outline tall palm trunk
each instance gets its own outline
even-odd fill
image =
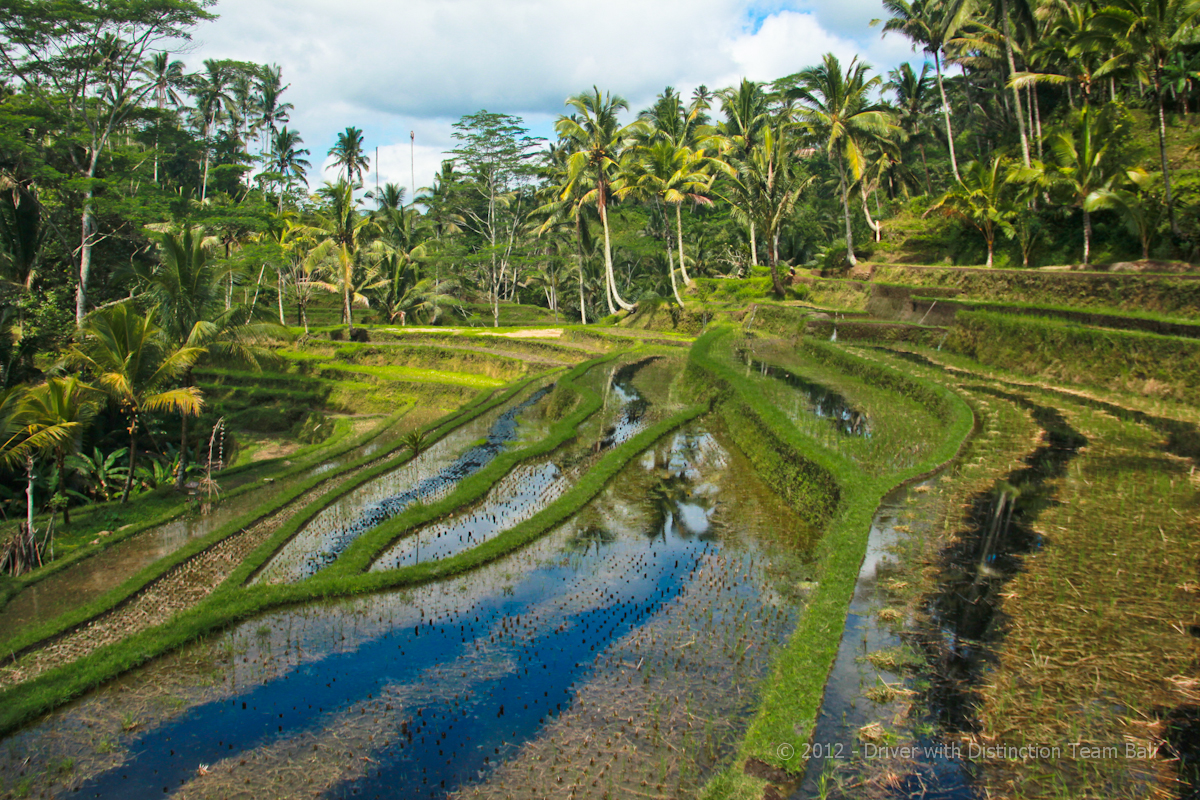
[[[1092,235],[1092,230],[1091,217],[1089,211],[1085,208],[1083,211],[1084,235],[1083,264],[1086,267],[1090,262],[1090,246]]]
[[[1158,115],[1158,133],[1160,152],[1160,159],[1164,185],[1165,197],[1169,218],[1171,230],[1177,237],[1180,233],[1175,214],[1169,169],[1166,151],[1166,128],[1161,65],[1157,65],[1154,76]]]
[[[758,262],[757,252],[756,231],[755,223],[752,218],[750,225],[750,236],[751,256],[752,266],[757,266]]]
[[[674,298],[678,305],[683,308],[684,304],[679,294],[676,281],[672,244],[668,233],[666,244],[668,259],[670,281]]]
[[[584,282],[585,281],[584,272],[583,231],[583,222],[579,214],[582,212],[577,212],[576,217],[576,239],[578,258],[579,292],[581,324],[587,325],[585,301]]]
[[[940,48],[934,50],[935,66],[938,87],[942,103],[942,108],[953,175],[956,181],[961,180],[957,165],[951,121],[950,108],[945,92],[940,64]]]
[[[623,310],[632,311],[634,306],[621,298],[616,285],[611,252],[610,232],[608,221],[605,196],[607,187],[602,181],[598,181],[598,204],[604,232],[605,244],[605,257],[606,279],[611,295],[610,306],[610,313],[617,313],[612,306],[613,301]]]
[[[847,246],[847,258],[848,262],[852,267],[857,265],[857,261],[854,253],[854,249],[850,211],[848,201],[848,192],[846,183],[845,164],[839,157],[839,167],[840,187],[844,216],[845,229]]]
[[[134,478],[137,456],[137,426],[138,422],[136,413],[131,415],[131,420],[129,428],[130,439],[129,448],[129,461],[128,472],[125,482],[122,495],[121,504],[127,504]]]
[[[1012,92],[1019,132],[1022,146],[1023,162],[1027,169],[1030,165],[1030,153],[1028,140],[1019,89],[1013,85]],[[1008,10],[1008,0],[1001,0],[1001,10],[1004,34],[1004,44],[1010,79],[1016,72],[1015,61],[1011,41],[1012,36]]]
[[[676,203],[677,221],[677,236],[680,265],[680,272],[686,286],[693,286],[693,281],[686,272],[682,232],[681,209],[681,203]]]

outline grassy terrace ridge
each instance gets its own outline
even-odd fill
[[[818,550],[818,584],[796,629],[764,684],[760,705],[746,733],[733,765],[714,778],[706,788],[705,797],[761,796],[765,781],[745,774],[747,762],[762,762],[771,770],[802,771],[803,762],[780,758],[776,748],[784,742],[801,751],[814,725],[824,693],[826,679],[840,644],[846,614],[864,555],[871,519],[882,497],[895,486],[927,475],[957,457],[974,427],[974,413],[961,397],[944,387],[853,356],[836,347],[823,344],[805,345],[809,355],[861,377],[869,376],[923,402],[945,427],[930,456],[919,464],[872,480],[846,459],[803,438],[781,412],[767,402],[754,384],[712,352],[730,332],[726,327],[702,336],[693,348],[689,364],[697,384],[715,389],[714,403],[739,447],[749,456],[762,477],[804,516],[823,523],[824,532]]]
[[[156,506],[165,504],[166,510],[125,526],[93,544],[86,544],[39,568],[7,581],[0,596],[0,609],[24,588],[145,531],[176,519],[190,511],[189,499],[176,494],[173,485],[161,487],[135,499],[129,506],[121,506],[117,500],[86,507],[77,512],[68,532],[86,531],[84,538],[91,538],[105,522],[92,520],[107,514],[148,513],[151,500]],[[270,459],[232,467],[217,473],[220,480],[245,476],[250,480],[223,493],[224,498],[236,497],[258,488],[261,481],[279,481],[308,470],[320,462],[333,459],[366,445],[385,434],[411,410],[411,404],[407,404],[372,429],[348,441],[344,441],[349,431],[349,424],[338,419],[339,429],[326,441],[306,446],[290,456]],[[342,469],[324,476],[330,478],[340,474]],[[489,393],[485,393],[478,401],[484,401]]]
[[[910,299],[930,306],[934,303],[957,310],[974,311],[978,310],[1017,315],[1057,318],[1072,322],[1101,327],[1138,331],[1191,338],[1200,338],[1200,318],[1181,317],[1136,310],[1125,311],[1118,308],[1099,308],[1083,310],[1076,307],[1028,303],[974,300],[957,297],[940,297],[924,296],[914,292]],[[928,309],[924,307],[915,309],[915,313],[922,314]]]
[[[1082,327],[1075,323],[1049,318],[1006,315],[988,311],[965,311],[958,314],[946,342],[948,349],[982,364],[998,366],[1033,377],[1083,385],[1115,386],[1130,392],[1186,400],[1200,390],[1200,340],[1142,332]]]
[[[518,451],[506,451],[477,473],[463,480],[449,496],[431,505],[420,504],[377,526],[356,539],[339,558],[319,572],[321,576],[342,574],[365,569],[382,548],[408,528],[425,524],[479,498],[516,464],[550,451],[570,438],[576,426],[602,406],[601,399],[595,392],[575,386],[574,381],[592,368],[620,357],[623,353],[613,353],[578,364],[559,378],[559,386],[572,386],[584,399],[574,413],[554,424],[542,440]],[[237,567],[227,580],[226,585],[238,586],[248,581],[316,514],[354,489],[387,470],[373,469],[341,489],[337,494],[324,497],[295,515]],[[367,562],[359,567],[346,567],[362,557],[365,549]]]
[[[333,497],[321,497],[297,515],[314,514],[345,492],[385,471],[401,466],[411,458],[411,453],[407,451],[391,458],[373,453],[343,465],[337,470],[300,482],[275,498],[232,520],[206,536],[198,538],[171,554],[153,563],[91,603],[21,632],[0,643],[0,652],[18,655],[41,642],[75,628],[124,602],[170,570],[239,531],[276,512],[285,505],[325,482],[375,461],[380,462],[342,487]],[[505,392],[487,398],[446,416],[423,429],[431,441],[436,441],[452,430],[510,399],[532,382],[547,375],[543,374],[518,383]]]
[[[876,265],[870,282],[914,287],[959,289],[963,299],[1057,305],[1066,303],[1081,309],[1134,309],[1171,316],[1200,317],[1200,276],[1071,271],[1017,270],[976,268],[926,267],[901,267],[890,265]]]
[[[235,585],[232,575],[211,597],[166,623],[103,648],[67,666],[59,667],[0,694],[0,734],[7,734],[28,721],[160,655],[270,609],[298,603],[411,586],[452,577],[501,557],[539,538],[572,515],[598,494],[612,477],[657,440],[704,413],[708,406],[700,405],[686,409],[646,429],[604,455],[585,477],[539,514],[476,547],[446,559],[383,572],[361,574],[321,575],[296,584],[244,587]]]

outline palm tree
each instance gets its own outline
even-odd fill
[[[899,125],[905,141],[915,144],[921,155],[926,193],[931,193],[932,189],[925,145],[926,134],[924,122],[932,108],[932,98],[930,94],[931,79],[928,77],[929,67],[928,63],[924,63],[919,77],[909,63],[905,62],[897,69],[888,72],[889,81],[883,87],[895,93],[899,115]]]
[[[344,180],[340,180],[335,184],[326,183],[317,193],[326,205],[314,215],[314,222],[310,227],[319,244],[310,252],[307,260],[310,268],[318,268],[331,278],[327,281],[309,281],[319,288],[343,295],[343,316],[349,327],[349,333],[353,335],[352,305],[370,306],[366,292],[381,287],[381,279],[376,265],[362,264],[363,247],[366,229],[372,224],[371,218],[361,213],[353,195],[355,186]]]
[[[110,397],[129,418],[129,466],[121,502],[127,502],[136,468],[138,430],[143,414],[162,411],[196,415],[202,407],[202,395],[196,387],[167,388],[177,379],[204,353],[204,348],[194,346],[172,347],[163,330],[148,317],[140,315],[129,301],[99,308],[88,316],[81,328],[82,340],[73,350],[68,359],[90,372],[100,389]]]
[[[283,85],[281,68],[277,65],[268,65],[260,68],[257,75],[257,88],[254,125],[262,132],[264,148],[270,148],[279,129],[290,120],[290,112],[294,110],[294,104],[280,102],[281,95],[289,86]]]
[[[609,312],[616,313],[613,302],[622,309],[631,310],[635,307],[621,298],[616,285],[611,252],[611,238],[607,210],[612,174],[618,170],[619,158],[628,140],[637,132],[644,128],[644,123],[638,122],[619,127],[617,112],[628,109],[628,103],[623,98],[606,93],[602,94],[594,85],[592,93],[579,93],[566,101],[577,113],[570,116],[560,116],[555,125],[560,138],[570,142],[573,150],[567,158],[567,183],[561,196],[565,198],[570,195],[575,184],[582,180],[591,182],[590,190],[585,193],[585,198],[597,206],[603,227],[606,282]]]
[[[196,98],[197,110],[201,121],[204,157],[201,187],[201,201],[205,201],[211,152],[210,134],[219,117],[224,110],[234,103],[229,86],[232,75],[227,61],[207,58],[204,62],[205,71],[192,78],[192,92]]]
[[[569,142],[563,148],[551,143],[544,177],[547,181],[543,205],[531,212],[531,217],[544,220],[536,232],[540,236],[569,225],[574,235],[576,253],[581,324],[587,324],[587,309],[585,297],[587,282],[585,275],[586,253],[594,250],[589,227],[585,217],[586,209],[590,207],[591,187],[583,176],[571,180],[567,162],[570,153]]]
[[[996,156],[988,163],[971,161],[964,166],[962,178],[958,185],[947,192],[926,212],[925,216],[940,210],[960,217],[976,227],[984,237],[987,248],[987,267],[992,267],[994,262],[994,243],[997,231],[1011,235],[1013,231],[1011,220],[1017,209],[1011,199],[1007,179],[1007,163],[1002,157]]]
[[[1018,172],[1015,179],[1036,184],[1063,198],[1068,205],[1081,209],[1083,217],[1083,265],[1089,265],[1092,235],[1091,212],[1103,206],[1096,198],[1112,190],[1114,183],[1124,170],[1110,158],[1109,145],[1115,137],[1108,120],[1094,111],[1091,107],[1085,106],[1080,112],[1074,131],[1061,131],[1051,136],[1048,142],[1056,163],[1051,165],[1035,164],[1029,169]]]
[[[767,96],[763,90],[762,84],[743,79],[737,88],[728,88],[718,92],[725,120],[717,126],[716,133],[705,141],[705,145],[713,148],[719,153],[715,165],[727,174],[732,174],[747,162],[770,118]],[[735,184],[727,199],[740,211],[739,215],[748,227],[752,265],[758,265],[756,217],[752,210],[754,198],[741,190],[751,187]]]
[[[225,284],[233,268],[227,260],[219,261],[209,259],[210,244],[202,232],[188,227],[179,235],[164,233],[161,238],[161,262],[151,269],[141,271],[139,275],[161,323],[163,333],[171,346],[179,348],[200,348],[207,357],[225,361],[235,361],[257,369],[267,354],[256,347],[266,333],[264,326],[251,323],[248,311],[240,307],[225,308]],[[182,490],[187,465],[188,447],[188,415],[184,413],[182,420],[179,463],[176,478],[176,488]],[[180,374],[180,382],[184,388],[192,387],[192,365],[187,365]]]
[[[183,104],[179,92],[186,84],[183,62],[178,60],[171,61],[169,53],[165,51],[153,54],[141,71],[147,83],[152,86],[151,93],[160,117],[155,123],[155,147],[153,179],[157,185],[159,160],[158,148],[161,117],[167,105],[177,107]]]
[[[30,442],[53,456],[57,469],[58,480],[57,493],[63,493],[66,472],[65,463],[68,456],[78,452],[84,431],[98,410],[97,397],[98,391],[74,376],[64,378],[52,377],[46,383],[31,389],[25,393],[17,419],[25,426],[27,436],[36,437]],[[68,508],[64,505],[64,522],[70,523]],[[32,514],[32,492],[29,499]]]
[[[336,143],[328,150],[328,155],[334,156],[333,166],[340,169],[343,180],[347,181],[358,187],[362,185],[362,174],[369,164],[369,160],[363,153],[363,134],[361,130],[351,126],[346,128],[344,132],[338,134]]]
[[[282,214],[285,188],[298,180],[303,182],[307,188],[306,170],[311,168],[311,163],[302,157],[310,155],[310,151],[299,147],[304,141],[296,131],[291,131],[285,126],[272,136],[272,150],[270,170],[278,175],[279,185],[278,213]]]
[[[712,205],[707,195],[711,190],[714,176],[706,170],[709,160],[699,153],[665,138],[648,146],[637,148],[624,163],[620,189],[615,193],[620,199],[630,195],[654,199],[675,208],[680,269],[685,284],[692,285],[684,264],[681,206],[687,200],[700,204]],[[668,234],[667,249],[672,289],[677,302],[683,306],[676,284],[670,238]]]
[[[1172,233],[1178,236],[1180,232],[1175,215],[1170,173],[1166,151],[1165,95],[1168,88],[1165,75],[1171,54],[1184,44],[1190,42],[1200,10],[1200,0],[1112,0],[1111,4],[1098,11],[1095,23],[1112,37],[1113,47],[1121,53],[1121,58],[1131,66],[1140,82],[1148,84],[1153,88],[1156,102],[1161,168],[1167,209]]]
[[[957,31],[957,20],[946,15],[945,0],[883,0],[883,6],[892,16],[882,23],[884,36],[891,31],[897,31],[908,37],[913,43],[913,50],[920,44],[924,52],[930,53],[934,59],[936,79],[941,99],[942,110],[952,171],[956,181],[960,178],[956,157],[950,107],[945,91],[941,67],[941,55],[946,43]],[[871,25],[877,25],[882,20],[876,19],[871,21]]]
[[[1149,173],[1139,168],[1130,170],[1124,173],[1129,185],[1112,188],[1104,188],[1092,192],[1085,201],[1085,207],[1090,211],[1106,209],[1116,210],[1124,217],[1131,232],[1138,236],[1144,261],[1150,259],[1150,244],[1157,232],[1162,221],[1163,211],[1161,200],[1155,193],[1158,175]]]
[[[839,60],[832,54],[825,54],[822,65],[800,72],[800,85],[790,93],[808,105],[799,112],[802,119],[822,142],[827,155],[837,164],[843,208],[849,264],[856,265],[848,199],[849,176],[856,180],[861,177],[863,166],[863,144],[868,138],[884,136],[895,130],[890,112],[885,105],[870,101],[869,93],[881,83],[878,76],[866,78],[869,66],[854,59],[843,73]]]

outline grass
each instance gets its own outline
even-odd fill
[[[389,459],[373,454],[351,461],[337,469],[295,484],[268,501],[222,526],[208,535],[191,541],[170,555],[151,564],[121,584],[95,600],[56,618],[21,632],[0,643],[0,652],[19,653],[41,641],[76,627],[131,597],[149,583],[225,538],[255,523],[317,486],[349,471],[358,469],[372,462],[379,462],[342,486],[337,494],[320,498],[291,520],[283,529],[299,524],[299,519],[309,513],[314,514],[342,494],[383,472],[400,466],[412,457],[406,452]],[[425,428],[432,441],[510,398],[529,382],[524,381],[498,396],[483,399],[467,408],[445,417]]]
[[[946,344],[947,348],[982,364],[998,366],[1030,376],[1053,381],[1118,388],[1122,390],[1183,400],[1200,390],[1200,340],[1138,332],[1094,329],[1058,320],[1015,316],[983,311],[959,312]]]
[[[973,426],[973,414],[960,397],[941,387],[855,358],[830,347],[826,358],[847,366],[862,361],[858,369],[881,378],[890,373],[897,386],[908,384],[934,400],[932,409],[943,421],[939,436],[924,462],[881,478],[869,478],[844,458],[822,448],[798,434],[785,416],[765,399],[755,386],[712,353],[720,338],[729,335],[728,329],[711,332],[697,341],[689,360],[696,384],[709,386],[715,403],[739,447],[750,457],[757,470],[801,515],[824,524],[825,533],[818,548],[816,586],[808,595],[806,612],[774,665],[762,691],[762,698],[732,767],[721,773],[706,789],[706,798],[761,796],[765,781],[745,774],[742,766],[752,759],[790,772],[803,769],[803,762],[781,758],[777,747],[783,742],[801,750],[812,730],[824,693],[825,680],[836,655],[845,618],[865,549],[872,514],[882,496],[896,484],[917,478],[956,456]]]
[[[611,478],[652,443],[706,411],[704,406],[693,406],[651,427],[605,454],[585,477],[539,514],[475,548],[446,559],[385,572],[362,574],[329,574],[292,585],[241,587],[237,581],[244,573],[232,575],[211,597],[156,628],[140,632],[65,666],[50,671],[0,694],[0,734],[8,733],[33,718],[145,662],[222,628],[272,608],[326,598],[411,586],[442,579],[479,567],[534,541],[565,520],[600,492]]]
[[[1039,305],[1065,305],[1082,309],[1127,309],[1181,317],[1200,318],[1200,280],[1124,273],[1072,272],[1050,272],[1034,270],[964,270],[877,265],[872,280],[915,287],[958,288],[963,299],[1027,303]]]

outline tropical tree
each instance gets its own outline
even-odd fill
[[[171,386],[204,352],[203,348],[194,346],[172,347],[162,329],[148,316],[139,315],[130,300],[98,309],[89,315],[81,329],[82,340],[71,352],[69,360],[90,373],[98,388],[108,395],[128,418],[129,464],[121,502],[127,502],[136,468],[138,431],[145,413],[174,412],[189,415],[197,415],[202,407],[202,395],[195,386],[176,388]]]
[[[680,269],[685,284],[691,285],[684,262],[681,206],[686,201],[709,205],[713,204],[709,196],[715,175],[707,171],[709,159],[684,145],[676,144],[666,138],[655,143],[632,150],[624,161],[619,188],[615,193],[618,198],[629,196],[648,198],[675,208],[676,230]],[[672,290],[679,305],[684,306],[676,285],[670,238],[668,234],[666,243]]]
[[[569,143],[570,153],[567,159],[567,179],[560,197],[569,197],[578,181],[591,183],[583,198],[597,206],[604,234],[605,278],[609,312],[615,314],[614,301],[621,309],[632,310],[634,306],[622,299],[617,288],[613,268],[611,237],[607,208],[613,175],[619,170],[619,158],[629,140],[645,126],[639,121],[620,127],[617,117],[619,111],[628,109],[627,100],[601,91],[595,85],[591,93],[586,92],[573,96],[565,102],[577,112],[569,116],[560,116],[555,125],[560,138]]]
[[[153,172],[154,183],[158,183],[159,154],[158,149],[161,118],[167,106],[179,107],[183,103],[180,93],[186,86],[187,82],[182,61],[170,59],[170,54],[165,51],[154,53],[141,70],[147,85],[151,87],[151,94],[160,117],[155,121],[155,148]]]
[[[706,139],[704,144],[718,151],[716,166],[725,165],[724,172],[732,174],[749,161],[751,153],[759,142],[762,130],[770,123],[769,102],[761,84],[744,79],[737,87],[724,89],[717,93],[725,120],[717,126],[715,135]],[[738,215],[748,227],[751,263],[755,265],[759,264],[756,219],[752,207],[756,198],[746,190],[753,191],[753,185],[735,183],[726,194],[726,199],[739,211]]]
[[[1113,48],[1121,53],[1120,57],[1133,69],[1138,80],[1152,87],[1157,107],[1157,123],[1161,168],[1167,211],[1172,232],[1176,235],[1180,233],[1175,214],[1170,171],[1166,150],[1165,94],[1169,88],[1166,77],[1170,57],[1182,44],[1190,42],[1200,10],[1200,0],[1114,0],[1096,14],[1096,24],[1113,38]]]
[[[337,140],[327,153],[334,157],[333,166],[339,169],[343,181],[349,182],[355,187],[361,187],[363,171],[369,166],[369,159],[363,154],[363,132],[352,125],[337,135]]]
[[[317,193],[325,205],[315,213],[309,229],[318,243],[308,254],[307,265],[310,272],[321,271],[329,280],[309,280],[312,284],[323,290],[342,294],[344,319],[353,335],[352,306],[369,307],[368,292],[380,287],[382,279],[376,263],[368,263],[363,259],[367,228],[373,224],[371,217],[360,212],[358,202],[354,197],[355,186],[344,179],[334,184],[326,183]]]
[[[271,156],[269,168],[278,176],[279,193],[277,213],[283,214],[283,200],[285,188],[299,181],[307,185],[306,170],[312,166],[303,156],[310,155],[310,150],[299,147],[304,141],[297,132],[289,130],[286,125],[273,135]]]
[[[24,427],[28,443],[36,450],[47,452],[52,457],[57,469],[56,493],[63,494],[66,473],[65,462],[68,457],[78,452],[84,432],[98,410],[98,392],[75,376],[49,378],[44,384],[25,392],[17,418]],[[70,523],[68,508],[64,505],[64,522]],[[29,493],[29,512],[33,507],[32,491]]]
[[[864,164],[863,147],[869,138],[886,136],[895,130],[891,113],[884,104],[871,101],[870,94],[881,82],[878,76],[867,78],[870,67],[854,58],[843,73],[839,60],[832,54],[825,54],[822,65],[800,72],[798,85],[790,94],[805,104],[799,111],[800,118],[813,132],[837,167],[844,217],[848,260],[851,265],[856,265],[848,195],[850,181],[861,177]]]
[[[941,105],[952,172],[956,181],[960,177],[956,158],[955,141],[951,119],[951,108],[946,94],[941,67],[942,56],[947,40],[953,37],[957,31],[959,19],[946,13],[946,0],[883,0],[883,7],[891,16],[886,20],[871,20],[873,26],[883,21],[883,34],[893,31],[900,32],[913,42],[913,50],[919,45],[934,58],[936,80],[941,100]]]
[[[949,213],[964,219],[976,228],[984,237],[987,249],[986,267],[992,267],[994,262],[994,244],[997,233],[1013,234],[1012,219],[1017,210],[1008,181],[1008,165],[1004,157],[994,156],[989,163],[972,161],[964,165],[960,182],[946,193],[926,212],[926,216],[938,211]]]
[[[138,80],[143,64],[164,43],[190,39],[191,26],[214,17],[199,0],[149,0],[143,3],[67,3],[50,5],[36,2],[7,2],[4,7],[0,66],[32,96],[38,98],[46,107],[60,109],[64,120],[61,136],[74,142],[69,163],[82,184],[78,209],[81,217],[75,316],[78,325],[86,313],[93,249],[96,243],[95,180],[102,156],[119,130],[154,89],[153,83]]]
[[[1159,230],[1164,210],[1161,198],[1156,191],[1160,175],[1137,168],[1125,171],[1126,184],[1094,190],[1085,200],[1085,206],[1088,212],[1107,209],[1118,211],[1125,220],[1130,231],[1139,238],[1143,259],[1150,259],[1150,245]]]
[[[926,150],[926,135],[925,121],[932,110],[933,100],[931,93],[932,80],[928,77],[929,67],[928,63],[923,63],[920,75],[916,74],[911,65],[905,62],[899,68],[889,71],[888,80],[882,87],[895,93],[899,127],[905,142],[915,145],[920,152],[926,193],[932,193],[932,188]]]
[[[196,109],[201,125],[201,133],[204,157],[201,184],[201,201],[206,200],[209,169],[212,148],[210,137],[215,126],[222,113],[235,103],[230,86],[233,76],[230,62],[216,59],[206,59],[204,63],[204,71],[193,78],[191,90],[196,99]]]
[[[238,306],[225,307],[226,282],[233,268],[227,260],[210,259],[210,245],[202,231],[186,227],[181,234],[164,233],[160,238],[161,263],[139,273],[147,297],[153,305],[161,325],[162,333],[172,347],[201,349],[204,357],[224,361],[234,361],[258,369],[262,359],[270,356],[258,346],[268,333],[265,327],[250,320],[248,311]],[[176,488],[182,490],[188,456],[188,413],[182,415],[179,465],[176,474]],[[193,386],[192,365],[188,364],[181,369],[178,380],[185,389]]]

